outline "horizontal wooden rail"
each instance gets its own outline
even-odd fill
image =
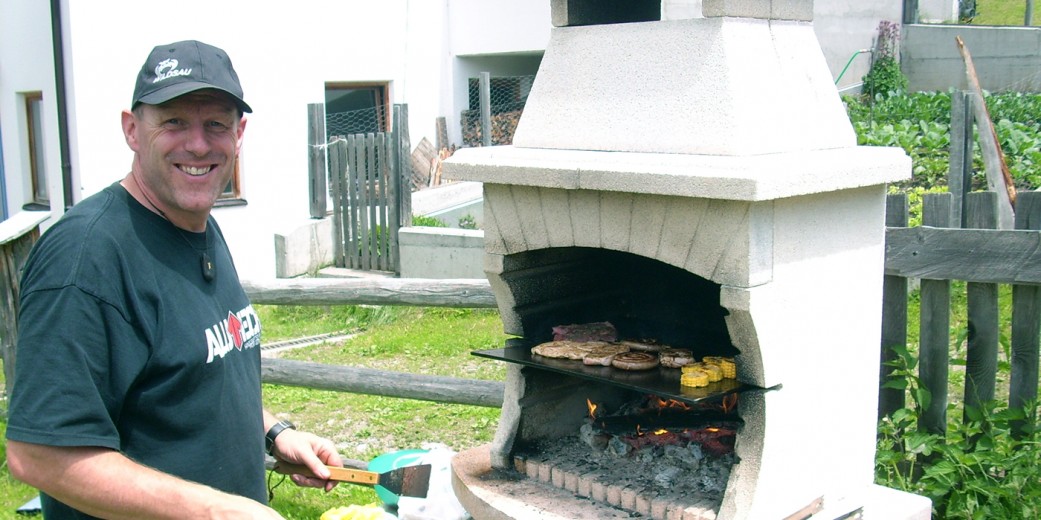
[[[264,383],[411,399],[488,407],[501,407],[503,401],[504,383],[496,381],[457,378],[385,371],[373,369],[271,358],[264,358],[262,364],[262,379]]]
[[[886,233],[885,274],[913,278],[945,280],[961,280],[969,282],[1021,284],[1041,284],[1041,232],[1030,230],[1007,230],[940,228],[924,226],[908,228],[887,228]]]
[[[496,303],[488,281],[483,279],[413,279],[391,278],[359,279],[325,278],[295,278],[258,281],[243,281],[243,287],[253,303],[281,305],[386,305],[473,308],[494,308]]]

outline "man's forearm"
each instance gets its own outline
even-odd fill
[[[203,485],[187,481],[142,465],[115,451],[103,448],[77,447],[55,447],[8,441],[8,466],[15,477],[80,511],[98,517],[118,519],[215,518],[282,518],[271,509],[250,499],[225,493]]]

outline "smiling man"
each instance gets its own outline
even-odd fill
[[[232,258],[211,209],[232,176],[246,125],[245,113],[252,112],[225,51],[194,40],[155,47],[140,72],[130,111],[122,113],[122,128],[133,157],[130,171],[121,181],[80,202],[42,236],[27,261],[22,278],[16,376],[9,407],[7,458],[12,475],[40,489],[44,515],[47,520],[73,518],[282,518],[266,504],[264,451],[280,460],[305,465],[320,478],[292,475],[298,485],[332,489],[326,465],[343,465],[331,441],[298,430],[262,409],[260,381],[260,322],[240,284]]]

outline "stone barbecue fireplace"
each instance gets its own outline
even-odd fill
[[[554,29],[511,147],[460,149],[444,166],[445,177],[484,183],[485,270],[495,293],[506,332],[517,337],[502,348],[476,354],[507,362],[506,392],[498,430],[492,444],[459,454],[452,467],[456,494],[475,518],[659,518],[664,519],[929,518],[929,501],[873,485],[884,247],[884,203],[886,183],[908,177],[911,160],[899,149],[858,146],[812,28],[812,0],[702,0],[704,18],[659,21],[660,2],[586,2],[559,0],[552,2]],[[583,455],[555,462],[539,448],[549,441],[578,434],[589,421],[588,401],[613,407],[650,395],[702,409],[713,430],[733,431],[718,494],[690,492],[683,486],[703,477],[692,470],[649,475],[650,483],[605,482],[589,468]],[[730,356],[736,361],[738,378],[699,390],[681,386],[676,368],[635,372],[531,356],[530,346],[552,339],[555,325],[610,322],[624,338],[647,338],[692,350],[698,356]]]

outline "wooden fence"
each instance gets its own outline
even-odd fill
[[[402,225],[409,225],[411,213],[410,196],[411,166],[407,128],[407,106],[396,104],[393,108],[394,131],[333,137],[327,147],[327,159],[333,208],[334,266],[354,269],[400,273],[400,261],[398,244],[398,231]],[[321,185],[314,180],[322,176],[321,172],[311,171],[312,184]],[[312,170],[325,166],[321,160],[313,160],[311,166]],[[316,129],[309,138],[313,141],[320,135]],[[314,110],[311,119],[317,118],[318,111]],[[312,199],[312,207],[321,206]],[[312,141],[312,150],[317,145]]]
[[[8,394],[14,377],[16,328],[19,305],[18,297],[21,271],[32,247],[40,236],[40,224],[50,216],[50,212],[21,212],[0,223],[0,356],[4,363],[5,384]]]
[[[952,217],[952,195],[948,193],[929,194],[924,198],[922,227],[906,228],[908,204],[904,195],[893,195],[888,198],[882,341],[883,363],[896,358],[894,347],[907,345],[908,278],[921,278],[920,297],[919,377],[923,387],[931,393],[931,400],[920,419],[920,426],[927,431],[938,433],[945,431],[949,384],[952,280],[966,281],[967,299],[967,334],[964,400],[966,406],[978,406],[995,398],[999,341],[1003,334],[999,327],[999,284],[1010,284],[1012,289],[1012,317],[1008,334],[1011,359],[1008,405],[1018,409],[1037,399],[1039,348],[1041,340],[1041,232],[1041,192],[1022,192],[1016,200],[1015,230],[998,230],[999,197],[993,192],[974,192],[965,197],[964,228],[958,229]],[[880,417],[904,406],[904,392],[896,389],[881,389]],[[890,371],[884,364],[880,374],[884,380]]]

